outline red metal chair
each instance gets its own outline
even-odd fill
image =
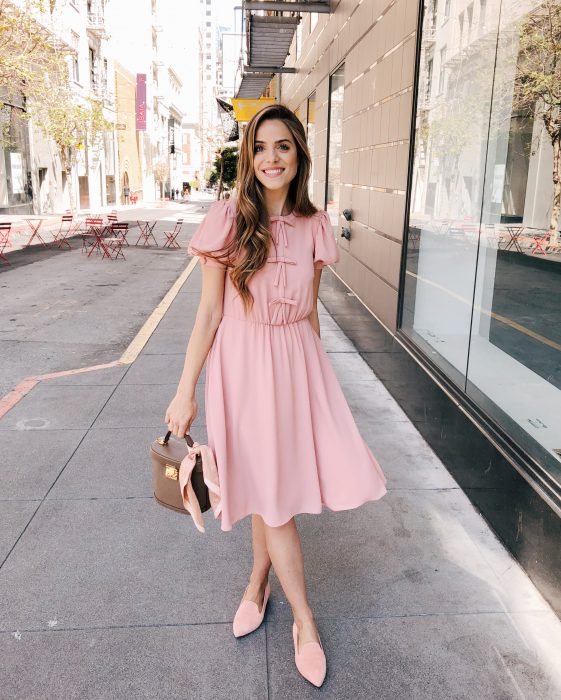
[[[6,247],[10,247],[13,245],[9,239],[10,234],[12,225],[11,222],[4,222],[0,224],[0,259],[6,263],[6,264],[10,264],[7,258],[3,254]]]
[[[60,227],[58,231],[53,233],[53,238],[52,245],[62,249],[65,245],[68,249],[72,248],[66,239],[77,227],[73,225],[74,218],[72,214],[66,213],[62,217]]]
[[[99,217],[87,217],[85,221],[86,230],[81,232],[83,244],[82,247],[82,252],[86,252],[89,258],[94,249],[95,249],[99,252],[105,253],[102,249],[102,240],[104,227],[103,224],[103,218]],[[89,243],[86,242],[90,239]]]
[[[154,241],[155,244],[158,248],[158,244],[153,232],[153,230],[157,222],[158,221],[136,220],[140,231],[140,234],[135,244],[138,245],[141,239],[144,239],[143,246],[150,245],[150,236]]]
[[[108,257],[115,260],[119,257],[122,257],[125,261],[125,257],[122,248],[124,239],[119,236],[111,237],[105,238],[103,242],[105,250],[104,253],[104,257]]]
[[[174,248],[180,248],[180,245],[176,241],[176,239],[181,230],[183,223],[183,218],[176,220],[174,228],[170,231],[165,232],[166,237],[166,241],[163,245],[163,247]]]
[[[127,222],[113,222],[109,228],[109,232],[113,238],[120,238],[123,245],[129,246],[127,238],[129,223]]]

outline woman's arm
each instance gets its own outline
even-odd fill
[[[222,318],[225,277],[225,269],[201,263],[203,278],[201,296],[194,325],[188,342],[183,370],[175,395],[166,412],[165,421],[171,431],[178,437],[184,437],[197,414],[197,403],[195,399],[195,388],[203,366],[213,342],[216,331]]]
[[[319,338],[320,336],[320,327],[318,314],[317,307],[317,301],[319,290],[320,282],[321,278],[322,268],[317,268],[314,270],[313,291],[313,309],[309,316],[309,319],[312,326]]]

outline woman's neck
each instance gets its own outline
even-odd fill
[[[267,209],[270,216],[274,216],[279,215],[283,216],[289,214],[290,204],[288,200],[288,189],[285,190],[273,191],[264,190],[264,196]]]

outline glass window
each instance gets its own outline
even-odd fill
[[[318,18],[319,13],[315,12],[311,12],[313,13],[310,13],[310,34],[313,32],[317,24]]]
[[[301,18],[297,26],[295,36],[295,53],[296,61],[300,56],[301,52],[302,36],[302,30],[303,22]]]
[[[561,276],[561,133],[558,127],[560,106],[551,104],[550,84],[560,85],[554,47],[561,44],[561,5],[554,0],[521,4],[513,0],[479,5],[478,29],[471,32],[473,5],[468,6],[464,27],[464,52],[451,43],[447,24],[438,27],[434,41],[421,43],[420,81],[430,74],[433,57],[446,52],[447,75],[442,94],[429,102],[420,96],[417,107],[410,213],[401,329],[472,399],[542,466],[548,477],[561,485],[561,333],[559,295]]]
[[[73,51],[71,58],[72,79],[79,84],[79,42],[80,38],[79,35],[74,32],[71,32],[72,43]]]
[[[440,95],[443,93],[445,85],[446,56],[447,49],[446,45],[440,49],[440,66],[439,79],[438,94]]]
[[[315,143],[315,113],[316,93],[314,92],[307,98],[307,124],[306,128],[307,132],[307,141],[310,153],[312,157],[312,167],[309,182],[309,196],[313,201],[314,195],[314,183]]]
[[[328,148],[325,206],[334,227],[338,226],[339,216],[339,198],[342,133],[344,87],[344,63],[330,76],[329,104]]]

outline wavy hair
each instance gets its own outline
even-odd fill
[[[283,122],[290,132],[296,146],[298,166],[296,176],[290,181],[287,203],[294,214],[307,217],[319,212],[308,196],[308,186],[311,170],[311,158],[307,144],[304,127],[293,111],[281,104],[273,104],[265,107],[254,115],[247,125],[241,144],[238,158],[236,184],[237,188],[236,207],[236,231],[232,241],[225,247],[212,251],[213,254],[223,251],[220,255],[211,255],[205,250],[204,255],[218,259],[230,269],[230,277],[242,300],[247,314],[251,308],[254,300],[249,288],[249,281],[266,263],[272,238],[269,216],[265,201],[262,183],[255,177],[254,164],[254,150],[256,133],[260,125],[266,120],[278,120]]]

